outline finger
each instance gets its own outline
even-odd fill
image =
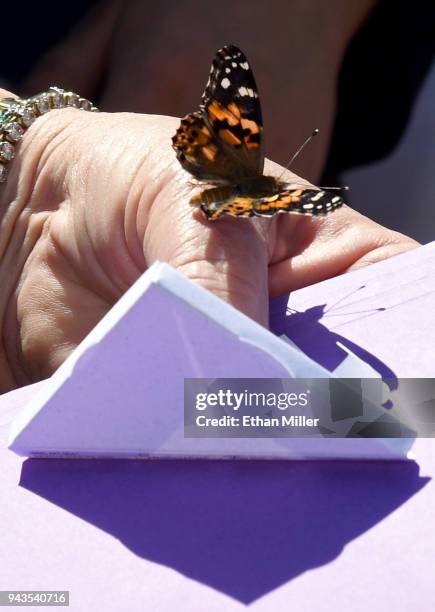
[[[321,281],[417,247],[418,243],[409,237],[381,226],[346,206],[325,218],[309,220],[304,226],[303,238],[289,246],[287,256],[272,263],[269,269],[269,289],[272,296],[280,295]]]
[[[187,185],[184,190],[178,181],[176,189],[173,182],[160,192],[153,204],[143,242],[144,255],[148,266],[156,260],[167,261],[191,280],[199,284],[262,325],[267,326],[268,318],[268,244],[263,232],[253,220],[227,217],[217,221],[208,221],[200,210],[192,209],[188,202],[191,191]]]

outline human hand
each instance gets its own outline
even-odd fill
[[[26,132],[1,193],[0,210],[5,210],[1,223],[0,242],[0,277],[2,281],[0,313],[3,336],[0,357],[0,386],[3,391],[49,376],[63,361],[136,279],[156,260],[166,261],[186,275],[262,324],[267,325],[269,295],[279,295],[415,247],[413,240],[382,227],[347,207],[321,218],[284,214],[268,219],[225,218],[211,223],[188,203],[192,193],[191,177],[180,166],[171,147],[171,140],[179,121],[169,117],[132,114],[87,113],[66,108],[40,117]],[[282,169],[271,163],[266,170],[277,174]]]

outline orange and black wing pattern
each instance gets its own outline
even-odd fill
[[[262,175],[264,163],[264,156],[262,142],[262,123],[261,110],[255,80],[245,55],[236,47],[229,45],[217,52],[203,96],[200,110],[188,115],[182,120],[173,140],[173,147],[182,166],[196,178],[213,182],[235,182],[239,178]]]
[[[226,152],[235,159],[234,177],[263,175],[264,160],[263,139],[263,125],[261,109],[258,92],[253,73],[246,57],[241,50],[232,45],[228,45],[218,51],[213,61],[209,79],[203,95],[201,107],[205,116],[205,120]]]
[[[295,213],[313,216],[324,215],[341,207],[344,203],[341,197],[332,192],[323,190],[313,189],[283,189],[277,194],[257,200],[253,206],[253,216],[269,217],[277,213]]]
[[[196,178],[215,185],[192,198],[189,202],[200,207],[208,219],[215,220],[225,215],[248,217],[266,217],[285,212],[309,215],[323,215],[343,205],[343,200],[333,193],[324,190],[291,188],[289,184],[272,177],[263,176],[264,161],[262,116],[258,93],[253,73],[246,57],[241,50],[230,44],[218,51],[213,61],[209,78],[204,92],[199,110],[188,115],[183,119],[172,141],[177,157],[183,168]]]
[[[184,169],[198,179],[213,182],[231,182],[232,176],[233,159],[227,156],[224,150],[210,129],[206,124],[202,112],[198,111],[188,115],[182,119],[179,127],[172,141],[178,159]]]
[[[310,189],[283,189],[276,194],[259,198],[239,196],[232,196],[230,191],[224,199],[223,189],[220,199],[211,197],[211,193],[219,190],[207,190],[194,199],[201,207],[207,218],[211,220],[216,220],[225,215],[248,217],[270,217],[278,213],[294,213],[312,216],[324,215],[344,205],[342,198],[331,192],[322,190]]]

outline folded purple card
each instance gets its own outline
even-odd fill
[[[68,457],[199,457],[324,458],[406,458],[411,441],[374,439],[188,439],[183,436],[183,383],[185,378],[277,378],[368,377],[431,376],[433,372],[433,342],[427,341],[435,319],[435,248],[432,244],[358,271],[326,281],[271,302],[271,327],[273,334],[164,264],[154,264],[102,320],[58,371],[39,390],[14,422],[10,435],[10,449],[25,456]]]

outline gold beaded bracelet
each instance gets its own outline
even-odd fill
[[[50,87],[47,91],[26,99],[20,98],[6,98],[0,100],[0,184],[6,181],[8,172],[7,165],[15,156],[15,147],[21,139],[29,126],[40,116],[52,110],[70,107],[96,113],[99,109],[88,100],[79,96],[78,94],[55,87]]]

